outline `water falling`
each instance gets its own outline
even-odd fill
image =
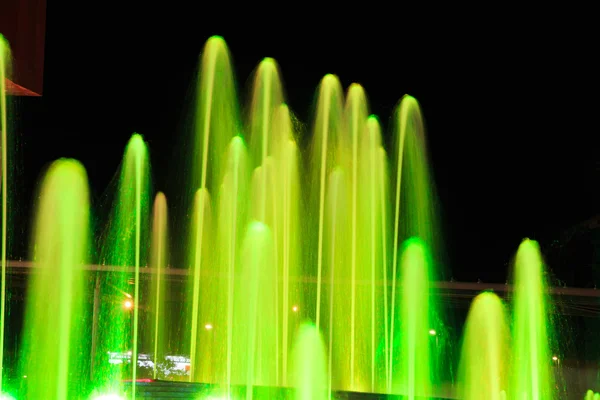
[[[240,393],[233,386],[242,385],[245,399],[260,397],[261,387],[294,386],[296,399],[326,399],[334,389],[402,394],[409,399],[433,397],[438,380],[441,332],[439,312],[432,280],[438,277],[440,243],[435,215],[433,186],[427,158],[424,126],[418,102],[410,96],[403,97],[393,117],[393,152],[384,149],[384,129],[376,116],[370,116],[365,92],[359,84],[351,84],[345,95],[338,77],[326,74],[318,87],[313,133],[306,157],[298,136],[304,130],[285,103],[281,74],[274,59],[264,58],[255,72],[247,116],[241,119],[229,52],[223,38],[212,37],[202,52],[197,92],[189,185],[184,185],[187,240],[178,240],[185,253],[172,258],[183,260],[178,276],[186,276],[185,305],[167,304],[167,206],[164,194],[156,195],[152,232],[149,228],[150,183],[147,148],[140,135],[133,136],[126,149],[117,192],[106,231],[100,239],[100,267],[94,269],[94,304],[90,319],[73,296],[55,295],[48,306],[77,313],[91,330],[89,350],[84,338],[65,347],[63,338],[81,334],[62,317],[55,319],[56,330],[30,327],[47,308],[35,306],[44,292],[53,289],[36,278],[50,272],[42,269],[33,277],[27,317],[29,341],[52,340],[63,344],[41,350],[60,367],[38,368],[27,378],[43,372],[58,378],[50,387],[61,399],[92,379],[91,388],[102,393],[120,391],[123,380],[138,378],[137,357],[144,345],[156,361],[167,355],[166,314],[185,307],[178,348],[190,357],[189,380],[215,384],[217,395]],[[506,385],[508,398],[551,399],[549,334],[540,253],[534,242],[524,241],[517,254],[513,330],[513,364],[508,372],[509,355],[504,355],[507,335],[501,302],[491,293],[481,294],[473,303],[464,337],[461,370],[462,397],[501,399]],[[2,327],[4,333],[7,210],[6,105],[4,79],[0,79],[2,122]],[[58,205],[51,219],[86,209],[74,206],[68,195],[85,191],[75,184],[63,191],[51,189],[51,201]],[[62,229],[69,224],[53,223],[35,243],[60,241],[84,231]],[[59,280],[62,286],[83,280],[78,268],[85,256],[72,262],[55,264],[56,272],[73,278]],[[140,272],[153,272],[147,299],[141,293]],[[74,161],[60,161],[52,171],[83,171]],[[119,364],[107,354],[130,352],[130,358]],[[68,369],[87,376],[70,382],[63,371]],[[53,258],[79,247],[59,246]],[[22,355],[24,366],[33,353],[28,343]],[[38,380],[27,388],[32,394],[42,389]],[[45,247],[38,245],[36,253],[42,261]],[[298,329],[304,317],[315,322]],[[6,51],[0,51],[0,62],[6,64]],[[159,377],[156,362],[151,376]],[[79,356],[70,355],[82,346]]]
[[[555,398],[551,368],[552,364],[550,346],[552,337],[548,315],[549,309],[546,297],[546,290],[542,258],[537,242],[525,239],[520,245],[516,255],[515,266],[515,289],[513,303],[513,361],[511,368],[512,373],[509,397],[517,399],[543,400]]]
[[[102,292],[99,303],[94,305],[94,339],[98,343],[92,349],[92,355],[95,360],[93,374],[96,388],[101,391],[120,391],[121,381],[125,376],[135,380],[137,375],[138,333],[140,286],[139,276],[141,265],[146,263],[150,217],[149,164],[147,147],[141,136],[134,133],[126,147],[119,178],[116,197],[113,203],[110,219],[102,244],[102,262],[114,269],[96,277],[101,283]],[[130,364],[109,364],[106,359],[108,353],[127,352],[131,355]],[[129,366],[130,371],[121,368]],[[135,397],[135,389],[131,396]]]
[[[462,350],[459,369],[460,373],[459,382],[459,398],[466,400],[475,400],[484,397],[491,400],[503,400],[507,387],[509,344],[509,333],[505,308],[500,298],[495,294],[487,292],[478,295],[472,302],[464,331]]]
[[[275,287],[277,283],[274,274],[275,268],[273,256],[273,235],[265,224],[258,222],[252,222],[247,230],[242,247],[242,254],[240,276],[240,281],[244,283],[236,293],[236,307],[234,311],[234,325],[236,329],[234,333],[234,350],[235,360],[234,365],[235,381],[246,385],[246,400],[252,400],[254,386],[274,386],[277,375],[275,359],[278,355],[274,351],[277,338],[274,333],[273,325],[275,318],[275,305],[272,300]]]
[[[295,400],[328,400],[330,397],[327,380],[326,351],[321,335],[314,325],[305,323],[300,328],[296,341],[294,352],[294,372]]]
[[[395,340],[399,341],[399,351],[394,353],[393,365],[394,392],[403,394],[409,400],[413,400],[418,397],[424,397],[429,398],[431,390],[431,362],[430,337],[438,332],[431,331],[430,302],[430,256],[425,243],[418,239],[410,239],[405,244],[401,254],[400,263],[402,291],[399,297],[398,336]]]
[[[164,357],[166,348],[165,339],[165,321],[168,315],[165,311],[167,289],[166,291],[165,269],[168,265],[168,224],[167,201],[165,196],[161,191],[155,196],[153,215],[152,239],[150,251],[150,267],[156,269],[152,275],[151,286],[151,295],[148,300],[153,307],[154,322],[153,327],[153,351],[154,357],[153,374],[153,378],[157,379],[157,369],[159,361]]]
[[[89,337],[86,333],[86,327],[89,322],[85,308],[86,300],[86,274],[84,270],[89,254],[89,206],[87,178],[84,168],[76,160],[63,159],[53,163],[49,168],[42,183],[35,222],[35,232],[31,249],[36,268],[30,279],[27,300],[21,357],[21,376],[27,377],[21,398],[62,400],[82,398],[87,390],[85,376],[89,364],[84,352]]]

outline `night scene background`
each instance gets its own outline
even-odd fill
[[[259,11],[248,12],[238,23],[224,7],[198,14],[192,7],[120,7],[118,13],[109,5],[75,12],[74,2],[47,2],[43,97],[36,98],[18,97],[18,202],[25,221],[30,218],[33,189],[45,165],[61,156],[79,159],[86,167],[95,201],[99,201],[117,172],[125,145],[133,132],[141,133],[150,145],[154,189],[166,191],[167,197],[184,181],[180,163],[181,143],[178,135],[190,118],[199,54],[208,36],[223,35],[232,53],[240,97],[248,98],[252,72],[264,56],[276,58],[281,69],[288,103],[307,128],[303,135],[309,135],[316,88],[326,72],[338,75],[344,87],[355,81],[365,86],[372,112],[380,117],[385,132],[394,107],[403,94],[411,94],[420,102],[426,123],[432,168],[438,192],[450,278],[461,281],[506,282],[509,261],[524,237],[539,240],[553,275],[568,286],[593,287],[600,278],[599,234],[592,224],[577,226],[600,214],[598,192],[600,161],[597,140],[597,76],[593,54],[584,50],[588,39],[584,23],[576,30],[556,29],[551,21],[528,25],[528,18],[511,17],[509,25],[486,21],[415,25],[389,22],[363,24],[317,12],[313,23],[256,16]]]
[[[437,188],[444,249],[444,279],[462,282],[506,283],[510,276],[510,262],[523,238],[539,240],[553,286],[594,288],[600,285],[600,147],[598,139],[598,63],[594,53],[593,26],[583,21],[564,23],[567,18],[515,14],[505,9],[501,16],[490,12],[471,19],[472,10],[451,10],[462,17],[416,23],[407,11],[395,20],[391,9],[370,9],[346,15],[295,5],[280,15],[258,9],[247,11],[225,3],[198,11],[198,6],[129,5],[103,3],[95,8],[72,1],[47,1],[42,97],[13,97],[16,113],[13,181],[14,189],[11,260],[27,259],[36,184],[49,163],[64,156],[81,160],[88,173],[94,211],[101,213],[110,203],[125,146],[134,131],[143,135],[149,146],[154,190],[175,198],[186,183],[184,134],[192,119],[199,55],[209,36],[223,35],[231,52],[242,106],[248,106],[253,71],[264,56],[276,59],[281,71],[288,105],[304,124],[303,137],[310,136],[317,86],[326,73],[336,74],[345,88],[356,81],[366,89],[371,111],[381,119],[385,140],[389,141],[392,111],[404,93],[419,100],[426,124],[432,174]],[[572,304],[562,323],[575,357],[596,363],[600,356],[597,340],[599,305],[595,297]],[[456,320],[465,316],[469,304],[463,302]],[[22,317],[13,311],[13,322]]]

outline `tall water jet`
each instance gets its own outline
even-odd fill
[[[514,267],[513,329],[512,333],[513,341],[513,353],[511,371],[510,397],[518,399],[525,398],[533,400],[552,399],[556,397],[551,369],[552,362],[551,357],[550,345],[552,339],[550,322],[548,316],[550,310],[548,306],[543,265],[538,243],[526,238],[520,245],[517,252]]]
[[[341,162],[351,172],[350,185],[351,209],[351,223],[350,227],[351,231],[351,244],[350,248],[351,256],[350,263],[351,267],[350,298],[351,303],[350,318],[350,344],[349,348],[350,360],[350,369],[349,367],[350,382],[347,387],[354,388],[355,374],[355,354],[356,332],[357,328],[356,319],[356,290],[358,255],[358,198],[359,194],[358,189],[359,173],[359,137],[364,132],[368,114],[368,110],[366,96],[362,87],[357,84],[352,84],[348,91],[348,95],[344,109],[344,126],[347,140],[341,142],[339,154],[340,154],[340,160],[342,155],[351,155]],[[342,148],[349,148],[350,151],[343,151]]]
[[[85,292],[86,274],[84,270],[89,254],[89,200],[86,171],[76,160],[62,159],[53,163],[48,170],[42,183],[35,222],[35,232],[31,249],[36,268],[30,279],[20,361],[20,375],[28,377],[21,398],[62,400],[84,398],[86,390],[85,372],[89,367],[85,353],[88,337],[85,331],[87,319]]]
[[[273,128],[274,118],[275,114],[284,101],[281,81],[280,77],[279,68],[275,60],[271,58],[265,58],[260,63],[255,73],[253,84],[253,88],[249,118],[251,158],[255,166],[264,165],[268,156],[273,154],[274,146],[274,141],[278,138],[274,135]]]
[[[356,227],[358,240],[360,244],[357,250],[356,286],[354,290],[358,306],[356,310],[356,319],[358,338],[354,345],[358,354],[357,366],[362,369],[357,389],[373,392],[383,389],[380,384],[385,382],[385,362],[384,358],[387,353],[387,315],[383,315],[388,298],[384,298],[388,286],[383,284],[387,276],[387,265],[383,264],[384,255],[382,250],[387,236],[386,221],[382,220],[382,207],[387,208],[387,198],[380,198],[386,191],[381,185],[381,177],[387,175],[387,171],[379,170],[386,165],[381,161],[381,132],[379,123],[376,117],[370,116],[360,138],[360,145],[358,157],[359,170],[358,177],[358,199]],[[381,342],[384,354],[376,354]]]
[[[222,323],[222,327],[215,333],[220,339],[215,350],[225,351],[225,372],[222,381],[226,383],[227,397],[231,397],[233,351],[234,313],[234,294],[236,290],[236,274],[239,270],[240,248],[246,223],[247,207],[245,201],[248,195],[248,158],[246,146],[242,138],[237,136],[232,139],[228,149],[224,178],[220,190],[219,196],[217,236],[219,243],[218,264],[225,279],[220,278],[214,303],[218,303],[216,311],[221,320],[216,323]]]
[[[246,400],[252,399],[254,385],[271,386],[275,384],[277,374],[275,362],[275,343],[277,339],[274,333],[275,309],[277,305],[272,302],[276,283],[275,268],[273,256],[273,239],[271,231],[265,224],[258,222],[252,222],[246,232],[242,247],[241,260],[241,268],[239,279],[243,283],[236,292],[234,316],[234,348],[233,353],[235,358],[233,368],[234,382],[246,384]]]
[[[311,151],[311,181],[310,206],[311,210],[317,212],[316,216],[312,215],[311,232],[316,229],[317,235],[316,242],[313,237],[309,239],[311,244],[316,244],[317,249],[316,258],[314,254],[310,259],[316,261],[317,269],[315,320],[317,329],[319,329],[321,322],[321,306],[323,255],[325,209],[326,178],[335,166],[333,156],[342,127],[343,93],[339,80],[335,75],[327,74],[322,80],[319,86],[314,127],[313,141]]]
[[[301,233],[301,212],[304,206],[300,200],[303,195],[300,182],[300,163],[301,155],[296,141],[293,117],[287,105],[283,104],[275,111],[272,128],[273,140],[273,154],[271,167],[275,169],[273,175],[274,180],[271,189],[274,202],[273,212],[274,238],[275,252],[274,256],[277,264],[277,275],[281,277],[276,290],[281,292],[281,301],[277,311],[281,313],[281,384],[287,386],[288,368],[288,354],[290,350],[290,344],[298,327],[299,319],[292,316],[298,315],[297,305],[305,303],[300,281],[302,275],[301,266],[302,251],[300,247]]]
[[[430,398],[431,393],[431,376],[430,325],[431,321],[430,312],[430,256],[426,244],[420,239],[412,238],[405,243],[401,255],[400,263],[402,292],[401,292],[398,306],[399,310],[396,323],[398,327],[397,338],[392,338],[398,342],[399,351],[395,351],[393,355],[393,392],[402,394],[409,400],[413,400],[418,397]]]
[[[6,278],[7,256],[7,239],[8,232],[7,228],[8,210],[8,129],[7,98],[6,81],[10,71],[10,48],[8,43],[4,37],[0,33],[0,106],[1,164],[0,168],[2,174],[1,178],[2,180],[0,189],[2,197],[1,202],[1,244],[0,252],[1,274],[0,279],[1,283],[0,292],[0,395],[2,392],[4,371],[3,367],[4,363],[4,343],[6,312]]]
[[[154,359],[153,372],[153,379],[157,379],[158,367],[159,360],[162,360],[165,354],[165,321],[168,314],[165,310],[167,289],[166,291],[165,269],[168,265],[168,217],[166,196],[161,191],[155,196],[153,215],[152,238],[150,252],[150,267],[156,269],[152,276],[149,303],[153,310],[152,314],[154,318],[152,330],[153,355]]]
[[[349,261],[351,257],[350,224],[350,206],[348,199],[348,182],[342,168],[338,167],[330,175],[328,182],[327,204],[325,224],[325,248],[324,253],[326,269],[326,276],[329,281],[327,293],[329,300],[327,325],[323,324],[323,330],[327,332],[328,356],[328,384],[329,390],[346,388],[350,387],[350,365],[351,359],[349,350],[351,346],[351,337],[347,331],[353,316],[351,316],[351,302],[348,295],[351,288],[351,266]]]
[[[200,343],[209,341],[213,323],[208,319],[214,316],[209,302],[210,298],[206,296],[207,292],[202,290],[205,282],[201,277],[210,275],[213,262],[211,248],[213,244],[214,236],[212,222],[213,218],[210,195],[206,189],[200,189],[196,193],[191,221],[190,257],[191,279],[189,283],[191,296],[188,300],[189,307],[190,335],[190,381],[199,380],[203,373],[210,375],[210,371],[203,371],[197,360],[211,359],[212,353],[206,352],[200,353]],[[210,369],[210,364],[202,363]]]
[[[190,286],[191,313],[190,352],[191,363],[189,380],[193,380],[200,369],[197,364],[197,340],[205,340],[209,337],[198,338],[201,331],[204,337],[212,332],[202,332],[199,321],[212,315],[212,304],[200,301],[200,295],[206,293],[203,288],[208,288],[209,280],[203,281],[200,277],[201,271],[206,271],[209,276],[212,272],[204,244],[210,241],[211,232],[205,232],[206,228],[211,226],[212,222],[204,219],[212,217],[205,211],[209,208],[210,200],[209,193],[217,193],[223,178],[223,169],[226,163],[222,158],[231,139],[241,131],[241,125],[231,58],[226,44],[222,37],[214,36],[207,41],[201,59],[199,85],[197,95],[197,116],[195,124],[194,152],[192,156],[192,181],[190,187],[194,199],[195,218],[190,226],[192,241],[189,254],[193,277]],[[206,322],[210,327],[213,323]],[[210,371],[204,371],[210,375]],[[213,329],[203,329],[209,331]]]
[[[300,328],[294,349],[294,380],[295,394],[294,398],[297,400],[326,400],[330,398],[330,392],[328,389],[327,377],[326,354],[325,347],[320,333],[313,324],[304,323]]]
[[[150,191],[149,160],[147,147],[141,135],[134,134],[126,146],[116,194],[101,250],[101,263],[117,268],[110,272],[97,272],[97,280],[100,284],[101,293],[94,305],[94,318],[92,336],[95,343],[92,348],[92,356],[95,360],[93,375],[96,387],[100,392],[119,390],[124,373],[135,381],[137,374],[138,330],[140,284],[139,280],[140,266],[146,263],[146,251],[149,231]],[[131,372],[121,370],[122,364],[115,367],[107,361],[107,354],[116,352],[131,352],[130,368]],[[131,397],[135,397],[134,389]]]
[[[196,99],[193,148],[191,163],[191,180],[188,195],[194,196],[196,190],[205,188],[215,193],[222,180],[224,162],[223,157],[230,140],[241,131],[242,126],[240,117],[233,71],[229,50],[223,38],[218,36],[213,36],[205,43],[200,62],[199,81]]]
[[[435,213],[434,188],[432,179],[430,175],[425,138],[425,132],[423,120],[418,102],[412,97],[407,95],[402,98],[394,114],[394,162],[392,166],[395,177],[392,187],[394,205],[393,212],[392,264],[391,313],[390,340],[397,338],[395,313],[398,274],[397,270],[400,244],[403,240],[413,237],[420,238],[431,250],[434,263],[440,252],[440,244],[436,236],[439,230]],[[394,366],[393,357],[390,352],[388,372],[390,376],[387,381],[391,384]],[[430,311],[433,319],[437,319],[438,311],[435,306],[437,302],[432,302]],[[434,274],[433,267],[429,272]],[[430,276],[431,280],[438,276]]]
[[[477,296],[472,302],[465,326],[459,370],[459,398],[466,400],[477,400],[483,397],[492,400],[504,400],[507,388],[508,378],[509,342],[509,332],[504,304],[498,296],[490,292],[485,292]]]

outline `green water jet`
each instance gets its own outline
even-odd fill
[[[557,393],[553,389],[553,378],[551,370],[552,364],[550,346],[552,342],[551,327],[548,315],[550,311],[546,291],[543,263],[537,242],[525,239],[520,245],[516,255],[514,267],[513,328],[512,326],[513,350],[509,398],[520,399],[543,400],[556,398]]]
[[[42,183],[35,221],[35,232],[32,245],[32,259],[36,265],[36,270],[30,278],[23,334],[23,348],[20,358],[20,376],[27,376],[26,386],[22,394],[23,398],[63,400],[83,398],[87,388],[85,376],[87,357],[83,357],[87,339],[84,329],[87,318],[85,307],[85,288],[86,274],[84,270],[89,254],[89,196],[85,169],[75,160],[63,159],[53,163],[49,168]]]
[[[500,400],[505,399],[508,380],[509,341],[509,332],[505,308],[500,298],[495,294],[487,292],[478,295],[472,302],[465,326],[459,370],[459,398],[466,400],[477,400],[484,396],[491,400]]]
[[[331,397],[328,389],[327,376],[326,355],[325,346],[320,333],[313,324],[305,323],[300,327],[294,350],[294,382],[295,392],[294,399],[299,400],[327,400]]]
[[[93,339],[98,343],[92,349],[92,356],[95,362],[92,376],[95,381],[96,388],[102,392],[120,391],[121,383],[124,374],[130,375],[133,380],[137,378],[138,327],[140,304],[140,266],[146,263],[146,251],[148,240],[150,213],[150,183],[148,150],[142,136],[134,133],[126,146],[116,193],[101,250],[102,263],[120,268],[113,272],[107,272],[102,275],[98,272],[97,278],[101,283],[101,293],[99,304],[94,306]],[[106,355],[110,352],[124,352],[131,351],[130,372],[112,366],[106,362]],[[131,302],[131,306],[123,310],[123,305],[126,300]],[[135,397],[134,389],[131,398]]]
[[[168,222],[167,201],[164,193],[160,192],[155,197],[153,213],[153,217],[152,238],[150,252],[150,267],[156,269],[152,276],[151,287],[152,293],[149,300],[153,307],[154,322],[153,327],[153,356],[154,360],[153,373],[153,379],[157,379],[158,370],[157,369],[159,360],[165,355],[165,320],[168,314],[165,312],[166,302],[165,297],[167,292],[166,288],[165,269],[168,265]]]

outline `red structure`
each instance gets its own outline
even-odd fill
[[[46,0],[0,0],[0,31],[10,43],[13,63],[12,70],[12,80],[7,82],[8,94],[22,96],[41,96],[43,92],[44,53],[46,26]]]

